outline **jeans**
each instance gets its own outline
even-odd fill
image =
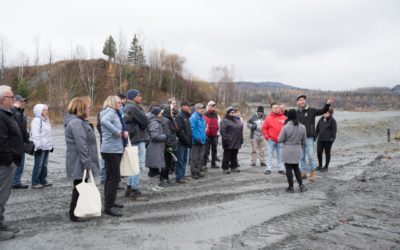
[[[140,170],[139,174],[138,174],[134,176],[130,176],[128,179],[128,183],[126,184],[132,188],[130,189],[139,189],[140,185],[141,175],[143,174],[145,165],[146,149],[146,143],[144,142],[140,142],[132,145],[137,146],[138,146],[139,160],[139,164]]]
[[[306,139],[306,143],[303,148],[302,157],[300,164],[300,168],[301,172],[304,172],[309,173],[310,171],[314,171],[315,167],[314,154],[314,141],[312,137],[309,137]],[[309,165],[307,167],[306,160],[306,156],[308,156],[309,161]]]
[[[105,163],[104,159],[101,156],[100,161],[100,180],[101,182],[105,182],[106,178],[106,174]]]
[[[178,161],[176,167],[176,180],[179,180],[184,178],[185,176],[185,171],[187,163],[188,157],[188,147],[184,145],[180,144],[179,143],[177,153],[177,157]]]
[[[13,186],[21,184],[21,178],[23,174],[25,159],[25,154],[24,152],[21,156],[21,161],[17,166],[17,167],[13,181]]]
[[[48,183],[46,177],[47,179],[47,168],[48,162],[49,150],[43,150],[40,152],[35,151],[34,156],[34,165],[32,175],[32,186],[35,185],[41,184],[43,185]]]
[[[274,141],[271,139],[270,138],[267,142],[267,165],[266,170],[271,170],[272,168],[272,161],[274,150],[276,153],[277,163],[279,171],[285,170],[284,169],[284,165],[282,161],[281,160],[281,152],[282,144]]]
[[[5,205],[9,198],[11,192],[12,184],[13,177],[16,169],[16,165],[14,163],[10,166],[5,166],[1,164],[0,165],[0,226],[2,226],[5,224],[4,221],[4,217]]]

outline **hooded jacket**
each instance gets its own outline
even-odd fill
[[[191,116],[189,120],[190,120],[191,127],[192,131],[192,144],[205,144],[206,142],[206,131],[205,133],[206,127],[206,123],[201,113],[197,112],[194,112]]]
[[[220,123],[220,130],[222,141],[222,145],[224,149],[240,149],[242,144],[243,144],[243,125],[241,121],[239,120],[234,116],[226,115],[222,120]]]
[[[266,117],[267,116],[263,113],[261,117],[256,113],[252,115],[247,122],[247,126],[250,130],[250,139],[252,139],[256,137],[256,139],[263,139],[262,136],[262,126]]]
[[[262,127],[262,131],[265,139],[268,140],[270,139],[274,141],[274,142],[278,142],[278,138],[283,126],[284,126],[286,119],[286,117],[281,113],[275,114],[277,113],[271,112],[270,113],[270,114],[265,120]]]
[[[163,114],[162,124],[163,130],[167,137],[165,143],[167,147],[172,147],[172,151],[177,151],[178,145],[177,131],[178,129],[177,124],[174,117],[171,114],[171,109],[170,105],[166,106],[165,106]]]
[[[149,168],[165,168],[165,160],[164,156],[165,146],[165,142],[168,136],[164,132],[162,126],[162,118],[160,118],[151,113],[147,113],[148,121],[149,119],[149,124],[148,128],[150,136],[150,140],[148,145],[146,149],[145,166]]]
[[[149,140],[149,136],[147,132],[147,128],[149,123],[148,118],[142,108],[138,104],[131,100],[127,100],[125,107],[124,120],[125,120],[126,128],[129,133],[130,139],[132,144],[143,142],[147,142]]]
[[[218,114],[214,111],[206,111],[203,117],[205,117],[204,118],[206,122],[206,136],[211,137],[216,137],[218,134],[219,129],[218,118]]]
[[[35,116],[31,123],[31,138],[34,143],[35,147],[35,151],[39,149],[44,150],[49,150],[53,149],[53,145],[52,130],[51,125],[49,119],[44,117],[41,115],[44,109],[48,106],[43,104],[38,104],[36,105],[35,105],[33,110]]]
[[[90,169],[94,176],[98,176],[99,170],[99,166],[97,146],[95,133],[93,127],[89,122],[78,117],[76,115],[67,113],[64,117],[65,136],[66,146],[66,170],[68,179],[71,180],[82,179],[84,169]]]
[[[21,157],[24,152],[23,141],[21,132],[17,123],[13,117],[12,112],[4,109],[0,107],[0,165],[10,166],[12,163],[19,164],[21,159]]]
[[[102,136],[101,151],[103,153],[123,153],[123,140],[121,136],[123,126],[120,121],[118,111],[112,108],[108,107],[100,112],[100,120]]]

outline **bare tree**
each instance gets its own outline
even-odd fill
[[[232,102],[235,90],[234,81],[234,69],[232,65],[230,70],[229,68],[225,66],[216,66],[218,67],[213,67],[211,70],[211,75],[212,81],[216,86],[217,91],[215,96],[216,102],[221,103],[227,106]]]
[[[181,77],[183,68],[183,65],[186,59],[182,57],[177,54],[168,54],[163,58],[162,65],[162,69],[168,73],[169,82],[168,91],[171,97],[172,97],[176,96],[177,88],[176,81],[177,77]]]
[[[34,37],[35,53],[34,65],[37,66],[39,65],[40,61],[40,35],[35,35]]]
[[[97,79],[100,72],[95,60],[79,60],[79,65],[78,63],[79,68],[80,80],[85,89],[87,96],[89,96],[93,103],[94,105],[96,100],[96,95]]]
[[[6,57],[7,47],[7,42],[5,38],[1,36],[0,37],[0,62],[1,66],[0,77],[0,83],[2,83],[4,79],[4,72],[6,61]]]
[[[124,83],[126,80],[127,76],[128,56],[128,50],[126,40],[126,36],[124,35],[122,30],[120,30],[119,35],[117,52],[115,60],[117,65],[118,77],[119,82],[118,89],[119,93],[121,93],[127,90],[125,85]]]

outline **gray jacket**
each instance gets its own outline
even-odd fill
[[[129,133],[130,138],[132,145],[141,142],[146,142],[149,140],[149,136],[147,132],[147,128],[149,123],[148,118],[143,110],[139,105],[132,101],[128,100],[125,106],[124,121],[125,119],[126,128]]]
[[[123,153],[123,141],[121,135],[122,130],[122,126],[121,122],[117,113],[118,111],[112,108],[108,107],[100,112],[100,119],[102,135],[101,153]]]
[[[256,113],[252,115],[247,122],[247,126],[250,130],[250,139],[263,139],[264,141],[264,137],[262,133],[262,126],[264,121],[266,117],[266,116],[264,113],[260,118],[257,113]]]
[[[299,123],[299,126],[294,126],[292,121],[289,121],[282,129],[278,138],[278,143],[283,143],[282,152],[282,162],[286,163],[295,164],[299,163],[301,159],[302,153],[302,148],[306,141],[306,129],[304,125]]]
[[[68,179],[73,180],[82,179],[84,169],[92,169],[93,176],[97,176],[99,172],[99,167],[98,154],[95,134],[92,125],[87,121],[83,120],[72,114],[66,114],[64,118],[65,135],[66,147],[66,170]]]
[[[162,125],[162,118],[157,118],[153,113],[148,113],[147,116],[150,122],[148,128],[150,136],[150,141],[146,149],[146,153],[145,166],[149,168],[165,168],[165,161],[164,157],[165,143],[167,137],[163,130]]]

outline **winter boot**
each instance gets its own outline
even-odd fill
[[[301,178],[303,179],[307,179],[307,174],[304,172],[301,173]]]
[[[300,186],[300,192],[304,192],[308,190],[307,189],[302,183]]]
[[[313,171],[310,171],[310,176],[309,180],[313,182],[314,180],[315,182],[315,171],[311,170]]]
[[[327,172],[328,171],[328,167],[325,167],[321,168],[320,172]]]
[[[143,196],[141,192],[137,189],[132,189],[131,196],[130,196],[132,200],[139,202],[146,202],[150,200],[147,197]]]
[[[123,196],[128,197],[130,197],[131,193],[131,189],[132,191],[131,186],[128,185],[125,191],[125,195]]]

